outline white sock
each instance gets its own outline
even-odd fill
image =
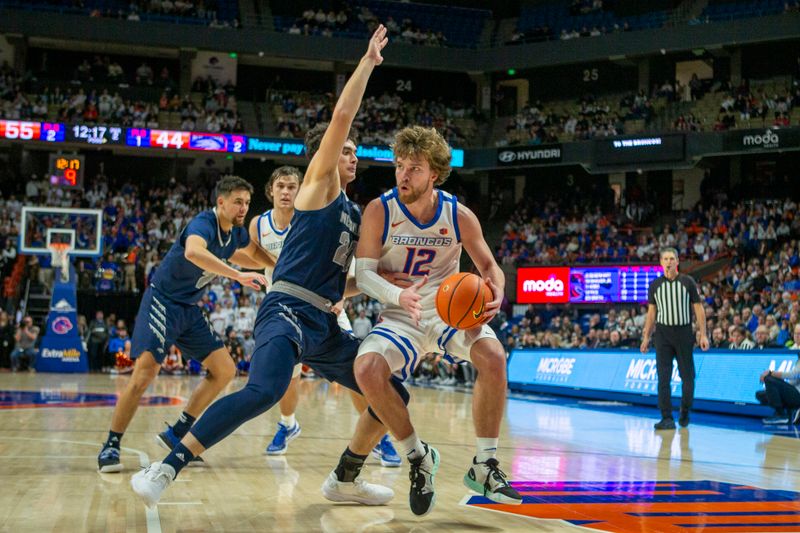
[[[293,412],[291,415],[287,416],[281,415],[281,423],[282,423],[288,428],[292,428],[295,426],[296,422],[295,414]]]
[[[476,449],[476,463],[484,463],[489,459],[496,458],[496,455],[499,438],[481,438],[479,437],[475,439],[477,444]]]
[[[398,442],[401,448],[405,453],[408,459],[411,460],[425,456],[426,452],[421,440],[417,436],[414,431],[410,436]]]

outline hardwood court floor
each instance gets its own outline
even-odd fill
[[[304,382],[298,417],[303,432],[283,457],[267,457],[263,452],[274,431],[278,415],[276,408],[247,424],[204,455],[207,467],[186,469],[167,492],[157,510],[147,511],[130,490],[129,477],[142,465],[165,456],[153,437],[182,410],[179,404],[141,407],[123,440],[123,474],[97,474],[95,457],[107,432],[112,408],[108,406],[76,407],[71,404],[100,405],[109,401],[101,396],[83,398],[80,393],[114,393],[120,391],[128,378],[94,375],[0,374],[0,391],[29,391],[23,394],[0,393],[0,531],[18,532],[127,531],[425,532],[518,531],[800,531],[800,439],[693,424],[688,430],[654,433],[653,419],[609,410],[601,411],[566,405],[549,397],[534,402],[509,399],[498,455],[510,479],[531,483],[519,486],[529,504],[514,508],[531,516],[492,512],[477,506],[485,502],[476,496],[465,506],[469,494],[460,481],[474,452],[470,394],[455,391],[412,388],[411,412],[419,434],[440,449],[443,464],[437,476],[437,506],[429,516],[416,519],[407,507],[408,468],[384,469],[372,459],[363,473],[369,480],[391,485],[397,493],[389,506],[375,507],[329,503],[320,493],[320,484],[336,463],[357,420],[346,391],[319,381]],[[198,378],[160,377],[147,396],[186,397]],[[237,379],[230,390],[240,387],[244,380]]]

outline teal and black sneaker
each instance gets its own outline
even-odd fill
[[[433,509],[436,500],[434,486],[434,477],[440,465],[440,456],[438,450],[423,442],[426,453],[423,457],[410,461],[410,469],[409,476],[411,483],[409,498],[410,506],[413,513],[418,516],[425,516]]]
[[[466,487],[479,494],[497,503],[517,505],[522,503],[522,496],[508,483],[505,473],[500,470],[498,461],[494,458],[489,459],[484,463],[478,463],[473,457],[473,464],[464,477],[464,483]]]

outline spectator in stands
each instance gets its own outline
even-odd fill
[[[756,329],[754,334],[755,344],[754,349],[781,348],[782,346],[771,341],[769,329],[764,325],[759,325]]]
[[[118,356],[124,354],[129,353],[130,338],[124,321],[120,320],[119,325],[112,334],[108,344],[107,353],[107,358],[106,367],[109,369],[121,366],[127,369],[127,365],[121,365]],[[126,351],[126,343],[128,347]]]
[[[185,367],[180,350],[174,345],[172,345],[161,366],[161,372],[170,375],[183,375],[185,371]]]
[[[104,355],[106,352],[106,346],[109,340],[109,331],[104,319],[104,314],[102,310],[97,310],[94,319],[89,325],[87,338],[85,339],[87,348],[87,353],[89,361],[89,371],[102,371]]]
[[[750,334],[748,330],[743,326],[739,325],[740,326],[732,326],[731,342],[728,349],[735,350],[750,350],[755,347],[755,343],[749,338]]]
[[[767,403],[775,410],[774,416],[762,419],[764,424],[797,424],[800,420],[800,353],[793,369],[787,372],[780,372],[767,369],[760,376],[760,380],[765,386]]]
[[[35,370],[35,366],[37,354],[36,344],[39,336],[39,327],[33,324],[33,319],[29,316],[25,316],[19,326],[14,337],[16,342],[15,347],[11,354],[11,358],[12,370],[17,371],[27,368],[31,371]]]
[[[366,317],[366,312],[363,308],[359,313],[358,317],[352,322],[353,329],[353,333],[357,338],[362,339],[366,338],[370,331],[372,327],[372,323],[370,319]]]
[[[11,370],[11,361],[10,356],[12,351],[15,346],[15,332],[14,327],[9,318],[8,314],[4,311],[0,310],[0,372],[5,372]]]
[[[711,346],[712,348],[723,349],[729,348],[730,344],[730,341],[728,341],[722,328],[717,326],[712,329]]]

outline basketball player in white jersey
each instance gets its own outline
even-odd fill
[[[291,227],[291,221],[294,214],[294,202],[302,181],[302,173],[294,166],[282,166],[273,171],[265,188],[265,196],[273,204],[273,208],[252,219],[249,228],[250,237],[262,247],[276,262],[280,255],[284,241]],[[296,419],[295,414],[299,399],[299,381],[303,364],[297,364],[294,368],[290,385],[279,403],[281,417],[276,434],[266,449],[267,455],[279,455],[285,453],[290,442],[300,435],[302,429]],[[373,455],[380,459],[383,466],[392,467],[400,467],[401,460],[386,434],[373,451]],[[339,325],[344,331],[352,332],[352,324],[339,303],[337,317]],[[367,409],[367,404],[362,395],[351,393],[353,404],[360,413]],[[265,276],[271,286],[273,268],[267,266]]]
[[[356,254],[356,276],[359,288],[385,305],[380,321],[362,343],[354,367],[356,379],[369,404],[398,441],[400,450],[410,460],[410,506],[415,515],[425,515],[433,508],[435,501],[433,478],[440,462],[438,451],[418,438],[411,423],[407,407],[389,381],[408,378],[422,355],[431,351],[471,361],[478,373],[473,395],[473,415],[477,439],[477,451],[463,480],[467,487],[494,501],[509,504],[520,504],[523,498],[508,483],[495,458],[506,398],[506,353],[492,330],[484,324],[469,330],[457,330],[448,326],[438,317],[435,306],[435,294],[442,281],[459,270],[462,245],[492,291],[495,298],[485,306],[486,323],[497,313],[502,302],[505,279],[486,243],[477,217],[453,196],[435,188],[446,180],[450,172],[450,150],[445,140],[435,129],[413,126],[397,132],[394,147],[397,187],[370,202],[363,214],[362,229]],[[403,271],[415,283],[404,290],[391,284],[378,275],[378,270]]]

